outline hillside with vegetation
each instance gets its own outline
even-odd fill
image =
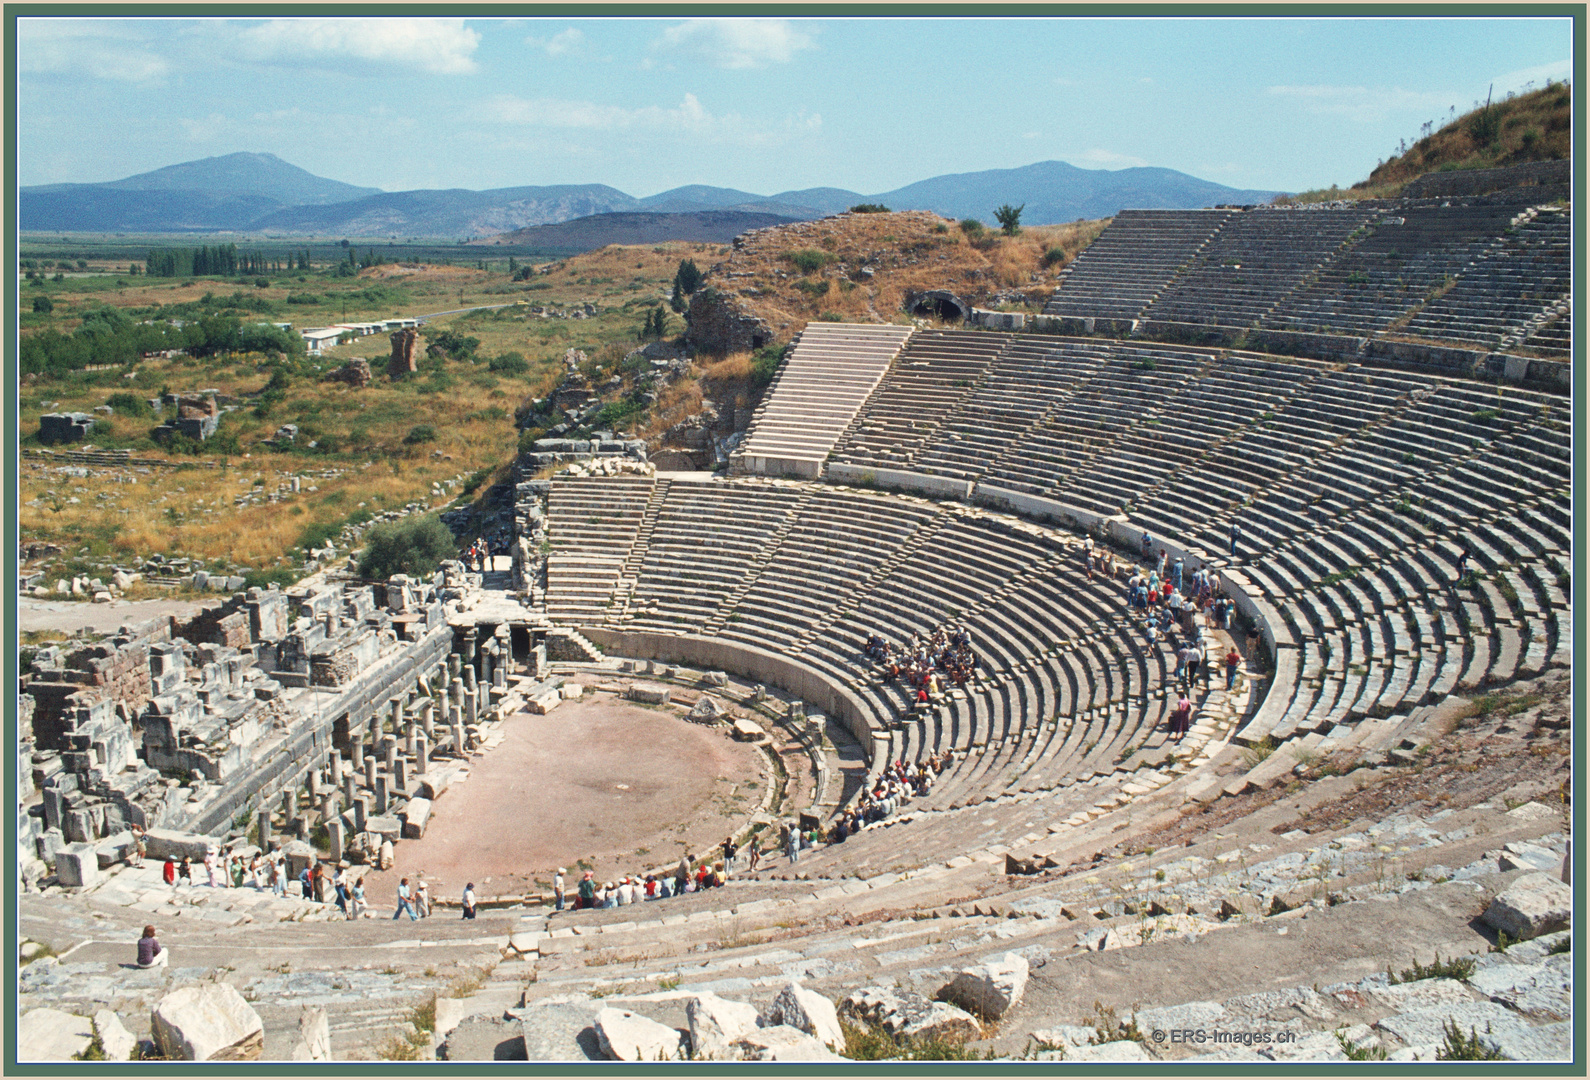
[[[923,211],[848,214],[746,234],[724,259],[706,272],[705,284],[772,329],[778,341],[786,341],[809,321],[904,322],[911,318],[903,307],[909,294],[944,289],[980,306],[1040,310],[1064,267],[1105,228],[1108,219],[1047,226],[1017,227],[1010,231],[969,218],[957,223]]]
[[[1419,138],[1411,143],[1404,139],[1393,156],[1377,165],[1367,178],[1345,189],[1334,186],[1276,200],[1277,203],[1396,197],[1408,182],[1431,172],[1495,168],[1537,161],[1566,160],[1572,155],[1572,97],[1570,85],[1563,81],[1521,94],[1510,94],[1453,117],[1437,129],[1433,120],[1422,126]]]

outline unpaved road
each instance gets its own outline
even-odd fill
[[[96,604],[78,601],[50,601],[20,597],[18,607],[19,631],[62,631],[70,634],[84,629],[103,634],[112,634],[122,625],[140,622],[161,615],[190,616],[199,609],[199,603],[194,601],[159,599],[140,601],[114,601],[108,604]]]

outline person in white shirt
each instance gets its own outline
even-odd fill
[[[472,920],[476,918],[475,895],[472,882],[467,884],[462,896],[463,918]]]

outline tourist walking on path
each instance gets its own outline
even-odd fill
[[[1189,730],[1192,705],[1184,692],[1178,700],[1176,708],[1172,715],[1171,728],[1175,742],[1179,744],[1183,739]]]
[[[757,871],[761,855],[759,846],[753,837],[750,848],[749,863],[750,872],[754,873]]]
[[[792,827],[788,828],[787,849],[788,860],[792,864],[796,863],[799,857],[800,841],[798,829]]]
[[[476,911],[475,894],[472,882],[467,883],[462,895],[462,918],[472,920],[476,918]]]
[[[411,893],[407,877],[401,879],[400,883],[397,889],[397,909],[392,917],[395,921],[406,911],[412,921],[418,921],[410,902]]]
[[[333,879],[336,906],[341,910],[346,917],[352,918],[348,905],[349,894],[346,886],[347,882],[345,870],[339,866]]]
[[[363,917],[367,909],[362,876],[355,881],[352,889],[350,905],[351,909],[350,917],[355,919]]]
[[[208,878],[208,883],[211,888],[217,888],[217,852],[212,848],[207,850],[203,859]]]
[[[1471,555],[1469,550],[1466,546],[1461,549],[1457,564],[1457,576],[1455,580],[1455,584],[1462,584],[1468,572],[1468,565]]]
[[[558,867],[553,881],[554,901],[554,911],[563,911],[565,907],[565,868]]]
[[[1233,688],[1238,668],[1241,662],[1241,657],[1233,644],[1225,657],[1226,675],[1226,687],[1228,691]]]
[[[147,853],[145,833],[141,827],[134,825],[132,829],[134,844],[134,866],[141,869],[144,865],[144,861]]]
[[[1229,535],[1229,547],[1230,555],[1233,559],[1237,557],[1240,537],[1240,527],[1238,523],[1234,521],[1230,526]]]
[[[428,886],[422,877],[417,884],[414,897],[416,911],[420,918],[428,918],[431,913],[430,899]]]

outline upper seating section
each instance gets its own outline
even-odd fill
[[[1175,280],[1142,314],[1146,319],[1240,327],[1253,326],[1312,273],[1333,257],[1378,211],[1363,208],[1333,209],[1301,210],[1261,209],[1236,215],[1210,241],[1188,269]]]
[[[1199,252],[1235,212],[1230,210],[1121,210],[1109,226],[1067,269],[1065,278],[1044,309],[1045,315],[1123,319],[1134,319]]]
[[[1494,349],[1565,297],[1571,287],[1571,214],[1565,209],[1541,209],[1531,219],[1508,231],[1488,254],[1463,273],[1450,290],[1424,307],[1408,324],[1404,333],[1421,337],[1470,343]]]
[[[1569,352],[1568,321],[1559,317],[1570,287],[1570,211],[1488,196],[1462,200],[1407,200],[1324,208],[1261,208],[1245,211],[1123,211],[1069,267],[1045,308],[1044,315],[1248,328],[1361,338],[1422,339],[1470,348],[1529,350],[1554,356]]]
[[[795,474],[815,479],[832,449],[884,375],[912,332],[909,326],[813,323],[809,324],[798,337],[777,378],[754,415],[741,447],[734,455],[735,464],[744,471],[768,474]]]
[[[1287,299],[1263,321],[1266,327],[1330,334],[1367,335],[1383,331],[1481,258],[1519,213],[1515,206],[1459,206],[1447,208],[1425,207],[1388,211],[1375,217],[1362,238],[1339,257],[1323,267],[1316,278]]]

